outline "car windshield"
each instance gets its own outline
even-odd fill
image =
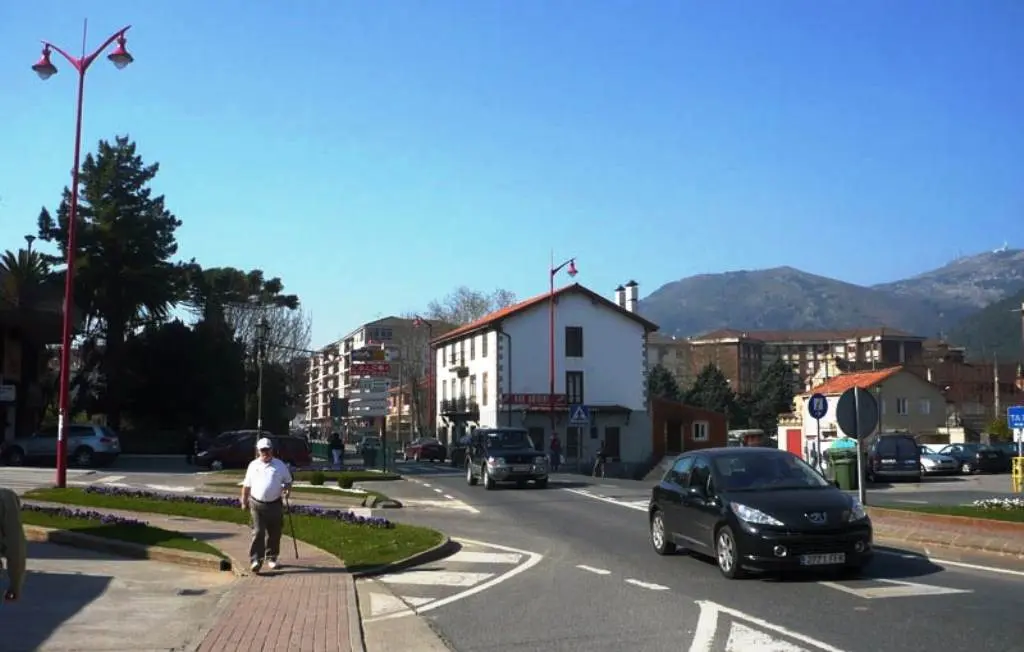
[[[532,443],[530,442],[526,433],[519,431],[506,431],[502,432],[487,433],[487,439],[488,447],[492,449],[517,449],[532,448]]]
[[[816,489],[830,486],[822,475],[794,455],[776,454],[738,454],[716,456],[714,460],[715,469],[721,478],[722,488],[727,491],[743,491],[805,489]]]

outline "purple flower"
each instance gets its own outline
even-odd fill
[[[93,485],[85,488],[85,492],[99,495],[194,504],[237,509],[239,499],[227,497],[198,496],[187,494],[167,493]],[[385,529],[394,528],[394,523],[385,518],[358,516],[349,510],[333,509],[317,506],[291,504],[291,510],[294,514],[334,520],[348,524]]]
[[[134,526],[144,526],[148,524],[143,521],[90,510],[67,507],[49,507],[30,504],[22,504],[22,510],[32,512],[40,513],[63,518],[79,519],[96,521],[102,524],[109,525]]]

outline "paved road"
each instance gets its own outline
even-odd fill
[[[134,652],[187,649],[186,645],[197,643],[197,635],[216,613],[222,598],[235,581],[231,574],[196,571],[173,565],[124,559],[51,544],[30,544],[28,573],[23,599],[0,606],[0,622],[3,630],[0,648],[6,652],[110,651],[127,650]]]
[[[456,535],[497,542],[544,556],[535,566],[475,594],[424,614],[456,649],[465,652],[492,650],[617,650],[630,649],[708,652],[771,649],[781,652],[905,652],[976,648],[1004,652],[1019,649],[1019,605],[1024,598],[1024,574],[996,573],[937,563],[902,550],[880,555],[867,580],[832,582],[830,578],[725,580],[710,561],[685,556],[657,557],[649,546],[645,513],[640,505],[647,493],[643,484],[611,480],[590,482],[583,478],[559,475],[549,490],[468,488],[460,474],[405,466],[406,474],[478,509],[478,514],[402,511],[400,520],[439,526]]]

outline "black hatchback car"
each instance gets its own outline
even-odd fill
[[[649,507],[650,537],[656,553],[664,555],[683,549],[715,557],[723,575],[731,579],[741,577],[747,571],[764,572],[809,569],[840,570],[856,576],[873,556],[873,531],[869,517],[859,501],[839,490],[809,465],[787,451],[765,448],[715,448],[681,454],[653,491]]]

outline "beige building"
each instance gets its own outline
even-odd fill
[[[687,389],[693,384],[695,376],[692,361],[692,346],[688,339],[681,339],[652,332],[648,337],[647,348],[648,369],[660,364],[673,374],[681,389]]]

